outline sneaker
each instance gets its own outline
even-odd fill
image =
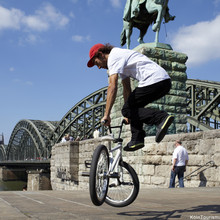
[[[163,139],[166,134],[169,127],[172,123],[174,119],[174,116],[173,115],[169,115],[167,116],[166,116],[160,124],[159,124],[155,140],[156,140],[157,144],[158,143]]]
[[[130,141],[123,149],[126,151],[135,151],[144,147],[144,141]]]

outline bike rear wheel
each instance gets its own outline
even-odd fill
[[[128,205],[132,203],[136,198],[139,192],[139,180],[137,175],[135,171],[130,165],[123,161],[121,161],[118,167],[118,171],[116,172],[117,178],[116,177],[112,178],[110,176],[108,191],[105,202],[109,205],[116,207],[123,207]]]
[[[99,145],[94,152],[93,155],[90,171],[89,185],[90,195],[92,201],[94,205],[98,206],[102,205],[105,200],[107,194],[108,188],[109,179],[107,176],[108,169],[109,165],[109,154],[106,146],[102,145]]]

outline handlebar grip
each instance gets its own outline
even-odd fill
[[[100,122],[103,124],[103,125],[107,123],[108,121],[109,120],[104,120]]]
[[[122,121],[122,124],[128,125],[129,124],[124,118]]]
[[[122,121],[122,124],[127,124],[126,120],[124,118]]]
[[[101,125],[102,123],[103,125],[107,123],[108,121],[109,120],[105,120],[101,121]],[[111,126],[108,126],[109,132],[112,133]]]

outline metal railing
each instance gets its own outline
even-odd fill
[[[217,167],[217,166],[214,161],[210,161],[205,164],[198,167],[200,168],[198,168],[192,172],[185,176],[183,180],[190,181],[192,177],[198,176],[199,174],[212,167],[218,168]],[[176,183],[175,186],[178,187],[179,185],[179,183]]]

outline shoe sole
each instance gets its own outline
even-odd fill
[[[135,151],[140,149],[144,147],[145,145],[142,143],[138,143],[140,144],[134,145],[132,146],[127,148],[125,147],[123,148],[125,152],[126,151]]]
[[[172,115],[168,116],[166,120],[160,130],[159,134],[156,138],[156,142],[158,143],[163,139],[166,134],[169,127],[172,123],[174,120],[174,116],[170,116]]]

